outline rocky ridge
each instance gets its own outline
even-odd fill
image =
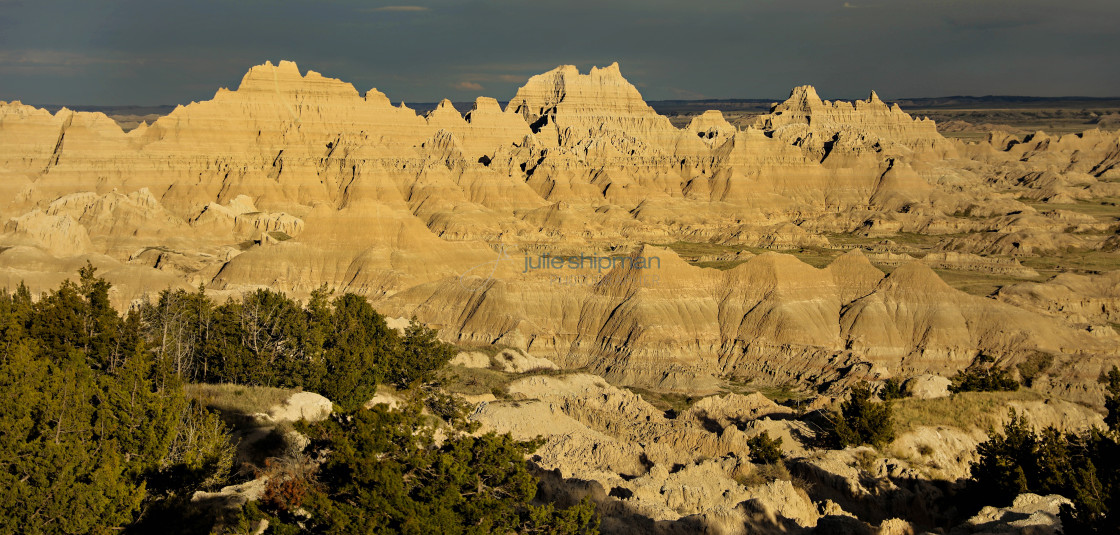
[[[1010,366],[1037,350],[1057,356],[1053,384],[1085,383],[1084,400],[1099,403],[1099,391],[1088,382],[1117,358],[1109,316],[1086,309],[1075,319],[1055,312],[1054,297],[1023,297],[1008,284],[996,301],[952,291],[932,270],[904,260],[888,275],[857,254],[833,257],[824,270],[776,253],[730,256],[738,265],[725,271],[690,266],[672,250],[634,244],[702,243],[778,249],[830,248],[839,233],[848,239],[919,234],[937,239],[926,264],[1013,277],[1033,277],[1020,261],[1070,251],[1107,255],[1116,225],[1078,212],[1045,208],[1119,195],[1120,136],[1101,131],[1062,136],[993,133],[985,143],[967,144],[942,138],[931,121],[914,118],[875,96],[854,103],[824,101],[806,85],[742,130],[710,111],[679,130],[651,109],[616,64],[584,74],[567,65],[529,79],[503,111],[494,99],[480,97],[465,115],[446,101],[424,117],[373,88],[363,94],[349,84],[282,62],[250,68],[236,90],[221,89],[208,101],[192,103],[126,133],[105,115],[61,110],[53,114],[14,102],[0,104],[0,182],[8,193],[0,205],[0,277],[10,288],[25,280],[34,292],[53,286],[89,260],[116,287],[115,302],[122,308],[161,289],[202,285],[221,296],[267,286],[302,296],[321,285],[367,295],[393,316],[416,316],[454,341],[504,344],[549,359],[562,367],[587,367],[617,381],[671,388],[708,390],[725,376],[830,384],[848,377],[902,376],[959,369],[983,352]],[[543,255],[658,256],[658,269],[527,269]],[[1095,299],[1083,284],[1065,301]]]

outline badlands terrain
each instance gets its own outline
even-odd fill
[[[114,302],[122,309],[164,288],[205,288],[222,297],[265,286],[303,299],[319,286],[366,295],[388,316],[420,319],[454,343],[516,347],[570,369],[583,368],[622,384],[692,391],[715,388],[726,379],[825,384],[850,376],[899,376],[960,370],[982,352],[1010,366],[1038,351],[1055,355],[1053,386],[1084,402],[1100,403],[1095,378],[1117,358],[1116,232],[1120,186],[1120,137],[1111,129],[1064,135],[992,133],[982,144],[946,139],[934,126],[872,96],[861,102],[826,102],[806,85],[745,128],[730,125],[718,112],[704,112],[679,129],[647,106],[615,65],[582,74],[569,65],[531,78],[504,108],[481,96],[470,110],[459,111],[446,102],[422,117],[374,89],[361,94],[350,85],[283,62],[253,67],[236,90],[220,89],[211,101],[192,103],[126,133],[104,114],[42,111],[16,102],[0,104],[0,184],[5,189],[0,277],[10,289],[25,280],[34,294],[56,285],[89,259],[114,285]],[[658,260],[646,269],[634,262],[539,265],[542,255]]]
[[[1065,133],[958,125],[957,136],[870,93],[866,101],[824,101],[810,85],[793,88],[788,99],[733,120],[714,110],[667,117],[647,105],[616,64],[582,73],[568,65],[530,78],[506,104],[481,96],[466,110],[444,101],[423,116],[375,89],[366,91],[284,62],[254,66],[234,90],[222,88],[208,101],[187,104],[127,131],[103,113],[42,110],[16,102],[0,103],[0,286],[28,285],[33,295],[56,287],[89,261],[113,286],[110,298],[122,312],[154,298],[164,289],[204,290],[219,302],[264,287],[304,300],[320,287],[363,295],[389,318],[416,318],[463,351],[443,373],[444,388],[472,402],[480,428],[545,442],[534,455],[546,494],[593,498],[609,532],[742,532],[746,530],[909,533],[950,528],[961,532],[1053,526],[1062,497],[1024,494],[1009,508],[962,513],[942,503],[968,474],[976,447],[1013,407],[1036,423],[1074,432],[1101,426],[1106,391],[1098,379],[1120,360],[1120,140],[1115,121],[1097,115],[1097,128]],[[833,405],[855,383],[909,380],[911,397],[896,406],[899,436],[881,448],[819,449],[819,426],[804,415]],[[981,360],[1019,376],[1029,363],[1047,362],[1020,393],[947,395],[947,377]],[[742,454],[762,431],[781,439],[787,477],[764,477]]]

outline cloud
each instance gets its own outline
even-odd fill
[[[411,5],[396,5],[394,6],[387,6],[365,9],[362,11],[373,12],[423,12],[431,10],[428,7]]]
[[[487,94],[508,98],[531,76],[568,63],[583,71],[619,60],[624,75],[650,100],[686,98],[691,91],[713,98],[784,97],[792,86],[812,82],[831,98],[863,98],[871,85],[893,95],[988,93],[1113,95],[1120,86],[1120,70],[1100,68],[1120,61],[1120,36],[1114,28],[1120,6],[1115,0],[1088,0],[1061,5],[1050,0],[811,0],[799,9],[796,2],[711,0],[696,2],[641,0],[538,2],[518,0],[339,0],[156,2],[148,0],[114,0],[115,8],[81,0],[47,2],[0,0],[0,93],[43,101],[95,103],[171,103],[210,98],[214,87],[236,85],[250,65],[283,58],[363,88],[377,87],[398,101],[437,102],[447,95]],[[481,85],[484,90],[455,87],[461,81]],[[574,26],[588,39],[571,39]],[[293,41],[294,34],[314,37]]]
[[[33,73],[37,72],[52,73],[63,73],[70,69],[86,67],[95,65],[118,64],[144,64],[144,59],[124,59],[66,51],[29,49],[31,50],[0,51],[0,72],[10,72]]]
[[[463,90],[476,91],[480,91],[484,89],[482,85],[478,83],[470,81],[463,81],[457,83],[453,85],[454,88]]]
[[[513,83],[522,83],[526,81],[531,75],[516,74],[500,74],[495,76],[496,79],[502,82]]]

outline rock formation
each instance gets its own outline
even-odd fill
[[[568,65],[531,78],[503,110],[493,98],[480,98],[464,113],[445,100],[423,117],[373,88],[361,94],[351,85],[283,62],[250,68],[236,90],[219,89],[209,101],[191,103],[126,133],[105,115],[61,110],[54,114],[15,102],[0,104],[0,182],[7,193],[0,202],[0,280],[11,289],[24,280],[37,295],[90,261],[114,284],[113,301],[122,308],[165,288],[205,286],[219,296],[267,286],[303,297],[320,286],[367,295],[392,317],[418,317],[451,341],[506,345],[567,368],[584,367],[625,383],[711,393],[724,377],[828,383],[848,378],[952,372],[984,352],[1008,366],[1037,350],[1057,357],[1055,388],[1089,379],[1117,360],[1115,333],[1104,325],[1113,321],[1098,291],[1084,289],[1074,318],[1068,294],[1002,282],[998,301],[950,289],[928,266],[1028,281],[1050,275],[1023,264],[1029,259],[1072,251],[1103,256],[1116,248],[1115,221],[1053,206],[1120,195],[1120,135],[1101,131],[1061,136],[995,133],[984,143],[965,144],[940,137],[932,121],[914,118],[875,95],[855,103],[824,101],[807,85],[741,130],[715,111],[699,115],[681,130],[650,108],[615,64],[585,74]],[[674,250],[653,244],[718,244],[723,253],[686,263]],[[790,256],[745,248],[828,252],[824,261],[810,265]],[[1084,400],[1099,403],[1099,388],[1087,386]],[[657,259],[657,266],[634,266],[646,257]],[[715,270],[692,264],[725,263]],[[891,241],[877,250],[873,238]]]

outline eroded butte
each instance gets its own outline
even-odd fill
[[[745,128],[730,124],[717,110],[698,115],[680,130],[648,106],[615,64],[583,74],[567,65],[529,79],[504,108],[493,98],[481,97],[463,114],[447,100],[423,117],[373,88],[363,94],[350,85],[284,61],[252,67],[235,90],[220,89],[210,101],[192,103],[126,133],[106,115],[62,110],[54,114],[16,102],[0,103],[0,247],[0,281],[12,288],[24,280],[34,293],[55,286],[89,260],[114,284],[116,304],[122,308],[166,288],[205,288],[222,297],[265,286],[301,297],[321,286],[366,295],[390,317],[418,317],[453,342],[505,345],[625,384],[706,391],[727,377],[840,385],[857,378],[952,373],[984,353],[1009,366],[1040,352],[1055,356],[1051,377],[1040,384],[1074,399],[1100,403],[1096,377],[1118,360],[1116,276],[1117,219],[1067,207],[1120,195],[1120,136],[1114,131],[1093,130],[1059,137],[994,133],[978,144],[946,139],[931,120],[916,119],[875,95],[856,102],[828,102],[804,85]],[[970,292],[965,276],[974,276],[999,291]],[[552,263],[571,255],[599,259],[598,264]]]

